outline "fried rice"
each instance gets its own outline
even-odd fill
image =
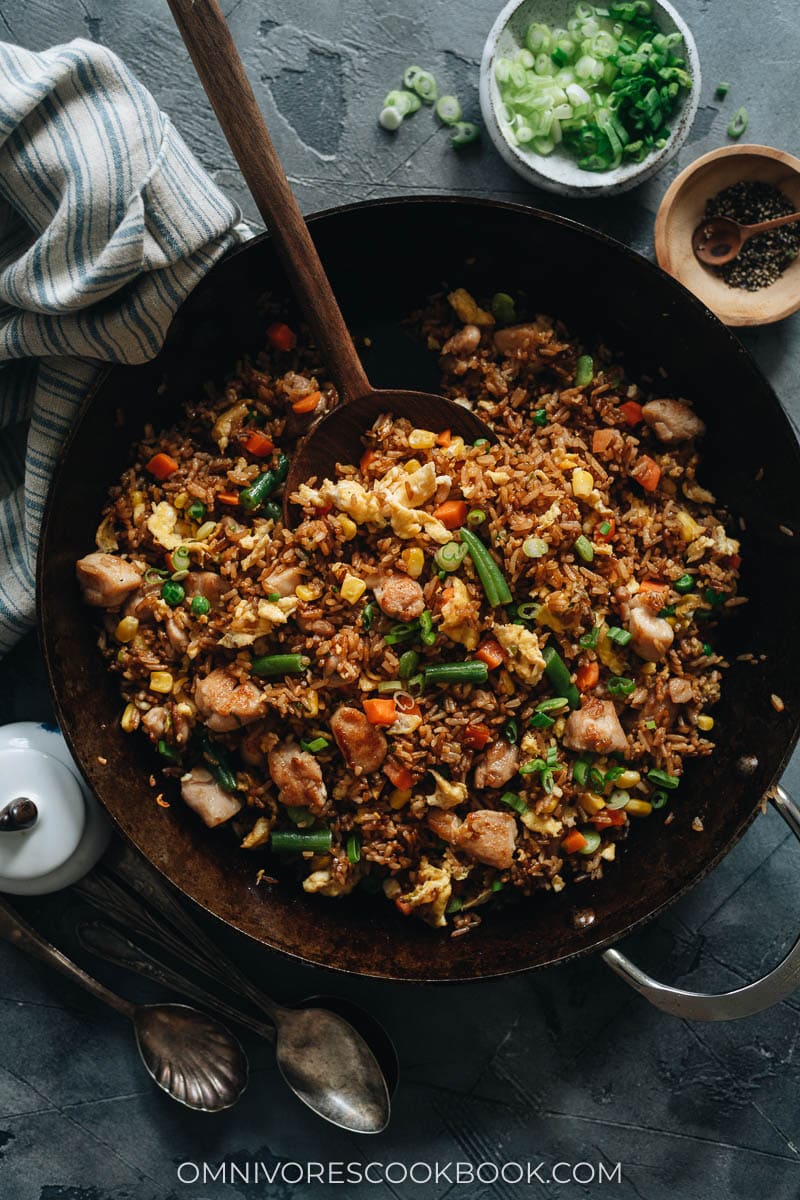
[[[685,760],[713,752],[709,734],[725,661],[713,646],[717,621],[738,604],[739,543],[725,531],[726,516],[696,477],[703,424],[688,402],[635,382],[602,346],[589,355],[556,320],[539,314],[501,325],[486,303],[458,289],[410,317],[409,329],[439,358],[442,393],[473,410],[493,429],[492,440],[469,445],[452,433],[437,434],[386,414],[365,435],[361,461],[339,464],[332,480],[309,480],[292,498],[302,512],[292,529],[284,525],[280,505],[291,448],[313,420],[337,404],[311,345],[276,320],[256,361],[243,363],[223,389],[196,398],[175,426],[147,432],[104,509],[94,550],[76,566],[87,602],[102,610],[100,649],[120,681],[125,732],[144,732],[191,810],[254,857],[253,874],[272,881],[276,853],[295,865],[304,891],[335,898],[359,889],[382,894],[404,912],[461,935],[480,921],[479,908],[601,875],[635,820],[667,815],[678,804]],[[494,309],[508,317],[508,296]]]

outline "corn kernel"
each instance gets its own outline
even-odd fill
[[[614,861],[615,857],[615,844],[611,843],[602,850],[599,856],[606,861]]]
[[[171,673],[166,671],[153,671],[150,675],[149,687],[151,691],[162,694],[167,694],[171,693],[173,685],[173,677]]]
[[[449,455],[455,458],[463,456],[465,445],[463,438],[459,436],[452,438],[450,443],[446,450]]]
[[[420,548],[414,547],[403,552],[402,559],[407,573],[411,578],[416,579],[421,575],[424,565],[424,553]]]
[[[432,431],[420,429],[413,429],[409,435],[409,446],[413,449],[432,449],[436,444],[436,439],[437,435]]]
[[[683,539],[687,542],[691,542],[704,533],[704,528],[695,521],[688,512],[682,510],[677,513],[677,522]]]
[[[412,794],[410,789],[404,789],[396,788],[391,792],[389,797],[390,807],[396,811],[404,807],[410,799]]]
[[[594,815],[607,805],[605,801],[601,796],[594,793],[588,792],[581,795],[579,802],[582,809],[588,814]]]
[[[127,733],[132,732],[138,728],[140,721],[140,715],[139,711],[134,704],[129,703],[123,712],[120,723],[122,730]]]
[[[653,811],[651,802],[632,799],[625,805],[625,811],[632,816],[641,817],[649,816]]]
[[[573,470],[572,477],[572,485],[573,495],[577,498],[589,498],[594,487],[594,479],[590,472],[578,467]]]
[[[416,458],[406,461],[404,468],[407,473],[411,474],[420,469],[421,469],[422,465]]]
[[[551,883],[552,889],[556,892],[560,892],[565,886],[565,882],[560,875],[556,875],[552,878]]]
[[[502,668],[499,673],[497,684],[497,690],[505,695],[510,696],[515,694],[516,688],[513,679],[506,669]]]
[[[309,689],[303,699],[303,704],[308,714],[312,717],[318,716],[319,710],[319,697],[316,689]]]
[[[172,497],[172,504],[176,509],[181,510],[185,508],[189,498],[187,492],[183,491]]]
[[[639,772],[631,769],[626,769],[614,782],[616,787],[626,790],[636,785],[642,780]]]
[[[200,541],[206,540],[213,534],[217,526],[215,521],[209,521],[202,524],[198,529],[195,535],[195,540]]]
[[[318,593],[315,588],[304,584],[299,584],[295,589],[295,594],[297,598],[303,602],[310,602],[317,598]]]
[[[697,719],[697,727],[704,732],[710,732],[714,727],[714,718],[706,714],[701,714]]]
[[[366,590],[366,583],[358,577],[348,573],[345,577],[341,587],[341,595],[344,600],[351,604],[355,604],[363,595]]]
[[[649,676],[655,674],[657,670],[657,664],[652,662],[643,664],[641,668],[641,674],[645,676]]]
[[[340,514],[337,519],[346,541],[352,540],[357,534],[357,525],[347,514]]]
[[[115,636],[116,640],[123,644],[128,643],[133,640],[137,633],[139,628],[139,622],[137,618],[130,616],[121,619],[117,625],[115,631]]]

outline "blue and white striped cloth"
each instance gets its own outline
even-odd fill
[[[38,54],[0,42],[0,654],[11,647],[33,622],[35,565],[40,521],[55,457],[88,386],[105,362],[140,363],[157,354],[175,310],[212,264],[234,243],[248,236],[237,211],[205,173],[154,100],[118,58],[101,45],[79,40]]]

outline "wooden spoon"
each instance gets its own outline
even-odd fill
[[[729,217],[722,216],[706,219],[697,226],[692,236],[692,247],[697,258],[705,264],[717,266],[724,265],[738,256],[745,242],[754,236],[782,226],[800,221],[800,211],[781,217],[750,225],[740,223]]]
[[[255,202],[272,235],[296,297],[312,331],[318,347],[338,387],[340,402],[335,410],[318,420],[296,449],[285,487],[286,498],[309,478],[332,478],[337,462],[356,463],[363,452],[362,437],[382,412],[409,419],[413,426],[439,432],[449,430],[470,442],[482,437],[492,440],[492,433],[472,412],[440,396],[408,390],[376,390],[370,385],[301,212],[291,190],[217,0],[168,0],[171,10],[208,97]]]

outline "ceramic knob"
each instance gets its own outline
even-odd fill
[[[46,894],[70,886],[90,871],[106,849],[110,836],[110,825],[83,781],[59,731],[52,725],[25,722],[0,727],[0,892],[22,895]]]

